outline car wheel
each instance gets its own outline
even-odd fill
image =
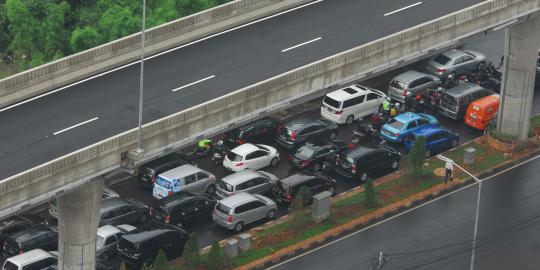
[[[272,159],[270,164],[272,167],[276,167],[277,166],[279,161],[278,158],[276,158],[276,157]]]
[[[315,172],[319,172],[321,168],[321,167],[320,163],[315,163],[313,166],[313,171]]]
[[[427,150],[426,149],[425,156],[427,158],[431,156],[431,151]]]
[[[458,143],[458,141],[457,140],[453,140],[452,143],[452,148],[453,148],[457,147]]]
[[[368,178],[368,176],[366,172],[363,172],[360,177],[360,179],[362,182],[366,182]]]
[[[354,121],[354,117],[353,115],[349,115],[346,119],[346,123],[347,125],[351,125]]]
[[[396,160],[394,160],[391,165],[391,167],[393,170],[397,170],[399,167],[399,162]]]
[[[146,214],[143,214],[143,216],[142,214],[139,220],[139,221],[141,224],[146,222],[148,218]]]
[[[483,61],[481,62],[477,65],[477,70],[483,70],[486,66],[486,62]]]
[[[213,185],[209,185],[206,190],[207,193],[211,195],[214,195],[216,190],[215,187],[215,185],[211,184]]]
[[[337,138],[337,134],[334,132],[332,132],[329,137],[331,141],[332,140],[335,140]]]
[[[270,220],[274,220],[276,217],[276,211],[272,209],[273,210],[270,210],[267,214],[267,218]]]
[[[243,223],[242,222],[238,222],[234,227],[234,229],[237,233],[238,232],[242,231],[243,227]]]

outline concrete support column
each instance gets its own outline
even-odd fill
[[[535,67],[538,54],[538,49],[540,45],[540,16],[538,12],[526,17],[523,21],[508,27],[506,31],[506,38],[504,52],[504,64],[501,91],[501,102],[498,119],[497,133],[517,137],[518,141],[523,141],[527,139],[528,135],[530,116],[531,118],[535,78]]]
[[[58,266],[60,270],[95,270],[95,244],[98,224],[100,219],[99,212],[101,204],[101,199],[103,187],[103,178],[98,178],[82,186],[77,190],[58,198],[58,211],[59,217],[58,221],[59,239],[58,252],[59,250]]]

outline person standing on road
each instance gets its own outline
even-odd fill
[[[453,167],[453,162],[449,160],[447,160],[445,164],[445,183],[446,185],[449,180],[450,182],[452,181]]]

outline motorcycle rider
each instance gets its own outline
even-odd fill
[[[197,154],[201,155],[205,155],[209,153],[211,149],[212,145],[212,140],[210,139],[203,139],[199,141],[197,146]]]
[[[390,106],[391,108],[390,98],[388,97],[386,97],[382,104],[382,110],[381,112],[387,115],[390,115]]]

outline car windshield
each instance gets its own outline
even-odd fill
[[[406,88],[406,84],[398,81],[396,80],[392,80],[390,84],[390,88],[391,87],[398,89],[404,89]]]
[[[433,59],[433,61],[439,64],[444,65],[445,65],[451,61],[452,59],[444,55],[441,54],[439,55]]]
[[[354,164],[354,159],[348,155],[339,155],[339,159],[343,162],[349,164]]]
[[[339,109],[341,106],[341,102],[335,100],[327,96],[325,96],[323,100],[323,104],[324,103],[334,108]]]
[[[262,150],[270,152],[270,151],[271,150],[266,147],[262,145],[258,144],[256,144],[257,147]]]
[[[155,184],[156,184],[164,188],[169,189],[170,189],[172,185],[172,181],[168,181],[170,180],[164,178],[160,176],[159,176],[156,181]]]
[[[294,155],[296,157],[305,160],[309,159],[314,155],[315,151],[315,150],[307,146],[303,146],[298,149],[297,150]]]
[[[217,181],[217,186],[223,190],[230,192],[234,191],[233,190],[233,186],[220,179],[220,180]]]
[[[404,125],[405,124],[395,119],[393,119],[387,124],[390,126],[398,130],[401,130]]]
[[[457,104],[457,99],[449,95],[443,95],[441,98],[441,102],[442,104],[446,104],[452,106],[456,106]]]
[[[220,212],[224,214],[228,214],[227,215],[230,213],[231,208],[228,207],[220,203],[219,202],[216,206],[216,209]]]
[[[242,156],[239,155],[231,151],[232,152],[227,153],[227,158],[231,161],[238,162],[242,160]]]
[[[104,238],[98,235],[97,234],[96,243],[96,247],[97,247],[101,246],[104,240]]]

